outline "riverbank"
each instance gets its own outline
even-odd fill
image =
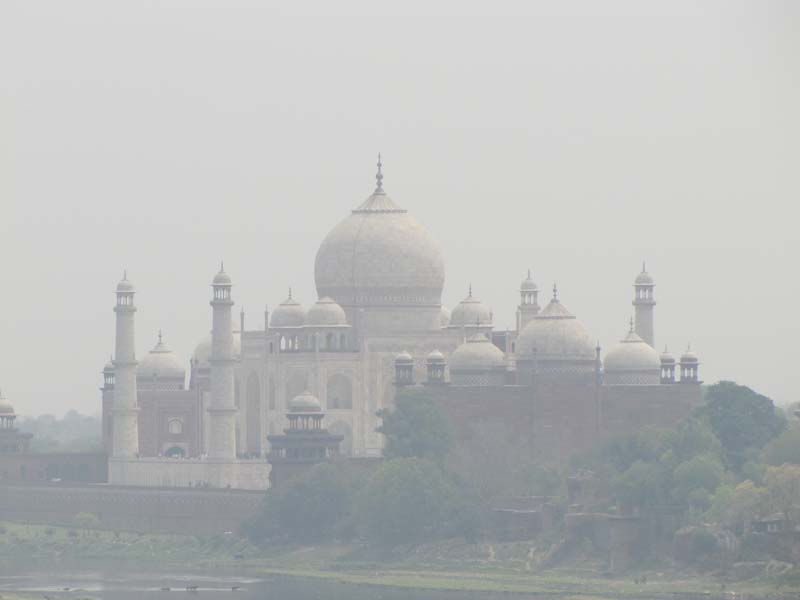
[[[6,523],[0,523],[0,561],[11,562],[24,558],[33,561],[61,563],[75,561],[87,563],[116,561],[122,566],[131,563],[141,567],[246,573],[250,575],[298,577],[360,585],[375,585],[415,589],[518,593],[596,600],[629,598],[638,600],[683,597],[729,597],[733,594],[762,599],[797,587],[791,575],[758,577],[734,582],[733,575],[687,573],[657,565],[622,576],[605,573],[601,565],[586,561],[563,568],[539,569],[536,563],[537,551],[528,544],[489,545],[452,542],[397,550],[379,555],[358,545],[332,544],[299,547],[259,548],[232,534],[205,538],[171,535],[149,535]]]

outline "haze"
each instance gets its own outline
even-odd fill
[[[140,357],[156,343],[157,330],[187,362],[195,345],[210,330],[209,284],[222,259],[235,284],[234,299],[246,309],[247,329],[263,328],[263,306],[282,302],[290,284],[303,304],[314,302],[313,262],[320,241],[374,188],[375,154],[383,152],[386,191],[425,224],[442,245],[448,266],[444,302],[451,309],[473,284],[475,295],[493,307],[497,328],[513,327],[520,282],[530,267],[546,301],[555,279],[563,301],[607,348],[626,334],[635,277],[644,259],[657,282],[656,341],[679,354],[689,342],[700,357],[703,380],[734,379],[785,404],[798,399],[798,211],[800,136],[800,9],[795,2],[618,2],[486,4],[487,15],[478,3],[335,3],[269,4],[262,2],[47,2],[6,0],[0,4],[0,248],[3,268],[0,386],[21,415],[99,410],[100,370],[114,347],[113,291],[125,268],[138,289],[137,344]]]

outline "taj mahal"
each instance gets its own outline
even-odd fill
[[[341,441],[339,452],[348,458],[380,457],[382,446],[379,411],[392,406],[398,388],[424,385],[464,432],[493,419],[517,435],[529,437],[541,455],[560,460],[574,447],[584,447],[613,433],[643,426],[675,423],[701,402],[697,356],[688,349],[678,357],[655,350],[655,280],[643,267],[633,280],[633,320],[619,343],[603,352],[584,324],[567,309],[555,286],[543,294],[529,272],[519,286],[516,325],[513,330],[495,330],[492,312],[472,291],[451,311],[441,305],[446,270],[437,239],[385,192],[380,158],[374,192],[330,231],[319,247],[313,269],[318,299],[306,307],[291,293],[253,328],[246,328],[244,314],[236,312],[234,282],[223,265],[210,282],[211,333],[202,339],[187,362],[171,351],[161,334],[150,352],[138,357],[135,351],[136,290],[126,274],[116,287],[114,357],[104,368],[102,389],[103,441],[109,460],[109,483],[123,485],[263,489],[269,485],[269,438],[282,433],[296,412],[324,415],[324,426]],[[198,322],[198,339],[209,326]]]

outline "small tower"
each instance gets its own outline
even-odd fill
[[[234,343],[231,318],[233,302],[231,298],[232,281],[222,265],[219,272],[212,281],[213,296],[210,303],[212,308],[212,346],[210,360],[210,374],[211,396],[208,407],[209,427],[208,456],[213,460],[233,461],[236,457],[235,435],[234,366]]]
[[[113,439],[112,458],[135,458],[139,455],[137,380],[137,362],[135,356],[135,322],[134,287],[125,274],[116,289],[116,305],[114,309],[116,316],[116,336],[113,366],[114,370],[114,400],[112,413],[113,427]]]
[[[445,379],[446,361],[442,353],[438,350],[434,350],[429,353],[426,359],[427,375],[427,384],[437,385],[441,385],[445,383]]]
[[[414,384],[414,378],[413,369],[414,365],[412,356],[408,352],[404,351],[396,356],[395,361],[395,382],[396,386],[406,386]]]
[[[679,364],[681,377],[680,378],[680,383],[699,383],[699,373],[698,375],[699,360],[696,354],[691,349],[691,345],[689,345],[686,351],[681,355]]]
[[[314,395],[307,391],[291,399],[286,415],[289,423],[283,434],[266,436],[271,446],[268,460],[271,466],[270,475],[270,483],[272,487],[285,485],[286,481],[299,473],[320,462],[333,459],[339,455],[339,447],[344,436],[329,433],[323,426],[324,416],[320,402]]]
[[[634,283],[635,293],[634,299],[632,303],[635,309],[635,333],[639,335],[644,341],[652,347],[655,347],[654,328],[654,307],[656,303],[654,296],[654,281],[651,275],[647,272],[645,262],[642,265],[642,271],[636,278]]]
[[[674,356],[670,354],[667,347],[665,345],[664,352],[660,355],[661,367],[661,384],[671,384],[676,382],[675,376],[676,362]]]
[[[13,407],[6,399],[0,390],[0,455],[5,454],[18,454],[28,452],[30,439],[33,437],[31,433],[21,433],[15,426],[16,414]]]
[[[520,304],[517,310],[517,332],[521,332],[530,321],[539,313],[540,309],[538,302],[538,294],[539,290],[537,285],[532,278],[530,270],[528,270],[527,276],[520,286]]]
[[[113,355],[104,367],[102,372],[103,378],[103,385],[100,389],[102,402],[102,433],[103,445],[106,455],[110,456],[113,449],[113,420],[112,416],[115,378],[113,360]]]

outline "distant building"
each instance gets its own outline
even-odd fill
[[[134,287],[125,276],[117,288],[116,351],[112,362],[104,366],[102,395],[104,442],[110,458],[110,479],[113,484],[258,488],[268,486],[267,454],[291,432],[291,401],[308,393],[318,400],[332,436],[340,437],[342,456],[379,457],[382,450],[378,410],[392,406],[397,385],[428,385],[462,431],[490,421],[516,435],[530,437],[537,452],[560,461],[612,434],[650,425],[675,424],[701,402],[697,357],[688,350],[677,363],[671,355],[655,351],[654,278],[644,269],[634,278],[634,319],[626,336],[603,356],[589,329],[564,306],[555,285],[550,301],[540,309],[539,288],[529,271],[521,283],[515,330],[496,331],[492,312],[466,284],[468,295],[449,312],[441,303],[446,271],[440,247],[431,234],[385,192],[380,161],[375,191],[330,231],[319,247],[314,265],[318,299],[306,309],[292,293],[271,312],[264,310],[263,322],[246,327],[244,310],[233,319],[232,279],[222,267],[212,282],[212,332],[198,343],[187,369],[160,336],[152,350],[139,359],[134,352]]]

